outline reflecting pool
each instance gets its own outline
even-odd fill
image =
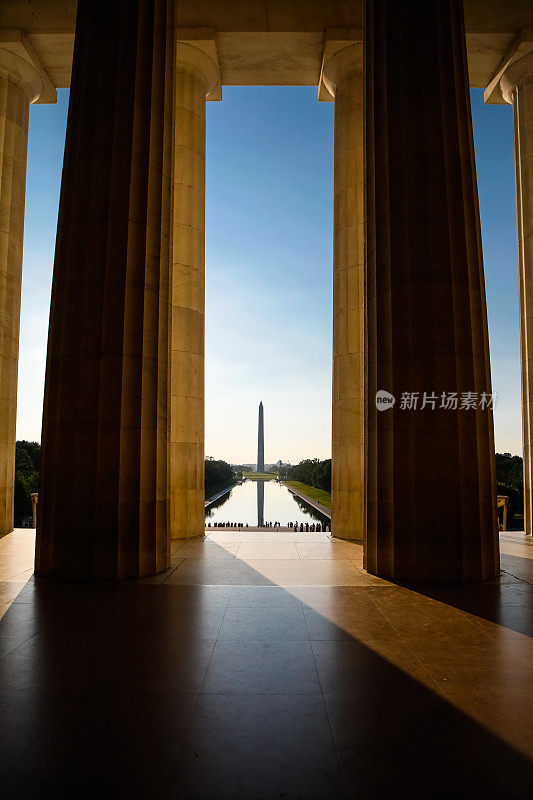
[[[247,524],[251,526],[262,526],[270,522],[279,522],[281,526],[287,526],[289,522],[295,523],[318,522],[329,524],[330,520],[292,494],[286,487],[273,480],[269,481],[254,481],[248,480],[240,485],[235,486],[232,490],[206,509],[206,523],[223,522],[233,522]]]

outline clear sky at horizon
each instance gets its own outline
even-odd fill
[[[206,454],[235,463],[256,462],[258,401],[265,405],[265,461],[298,461],[307,457],[330,458],[331,416],[332,242],[333,212],[333,104],[318,103],[315,87],[225,87],[223,103],[208,103],[207,122],[206,263]],[[487,290],[493,385],[499,396],[495,412],[496,450],[521,454],[519,342],[512,114],[509,106],[484,106],[482,91],[474,90],[472,101]],[[31,106],[30,118],[17,423],[17,438],[40,440],[42,402],[51,280],[68,98],[68,91],[61,89],[57,106]]]

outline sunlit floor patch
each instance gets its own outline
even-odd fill
[[[505,787],[506,796],[526,796],[533,780],[533,598],[531,544],[521,534],[502,534],[502,579],[496,582],[463,586],[399,586],[367,574],[362,567],[362,546],[356,542],[338,541],[323,533],[220,530],[199,540],[171,542],[172,567],[164,574],[137,582],[81,584],[26,579],[33,559],[33,531],[17,531],[0,541],[7,578],[0,582],[0,626],[3,709],[8,724],[21,727],[19,738],[4,739],[5,778],[0,793],[33,796],[52,784],[60,797],[69,775],[82,774],[87,753],[98,770],[91,776],[94,792],[121,773],[134,793],[137,781],[151,779],[149,797],[249,797],[250,785],[295,797],[330,796],[391,796],[398,787],[412,785],[413,764],[422,751],[435,754],[427,769],[415,773],[420,796],[434,796],[435,779],[446,796],[494,796],[493,786]],[[165,753],[149,744],[164,740]]]

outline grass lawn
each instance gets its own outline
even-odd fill
[[[243,477],[247,479],[254,480],[271,480],[277,477],[275,474],[268,473],[248,472],[243,472]]]
[[[331,493],[325,491],[302,483],[297,481],[284,481],[288,485],[292,487],[308,497],[329,509],[331,509]]]

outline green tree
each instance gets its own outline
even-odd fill
[[[205,461],[205,496],[209,497],[221,490],[234,483],[236,478],[233,467],[226,462],[221,460],[216,460],[208,457]]]
[[[331,459],[321,461],[318,459],[306,459],[288,470],[287,478],[291,480],[295,480],[310,486],[321,489],[325,491],[331,491]]]
[[[32,515],[32,507],[31,494],[38,491],[39,475],[40,447],[38,442],[16,441],[15,456],[14,506],[14,527],[20,527],[24,518]]]
[[[520,524],[519,516],[523,514],[523,459],[519,456],[514,456],[509,453],[496,453],[495,460],[496,468],[497,494],[509,496],[509,510],[508,527],[512,527],[515,516],[517,517],[516,524]]]

